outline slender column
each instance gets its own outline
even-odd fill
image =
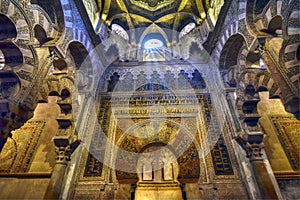
[[[71,101],[69,97],[67,92],[64,92],[61,99],[57,102],[60,107],[61,112],[57,119],[56,119],[59,126],[58,131],[56,135],[53,139],[57,156],[56,157],[56,163],[53,169],[52,175],[48,187],[44,196],[44,199],[59,199],[62,189],[65,176],[66,169],[72,152],[76,149],[80,142],[75,135]]]
[[[53,170],[50,182],[47,189],[45,194],[44,199],[59,199],[66,169],[67,167],[68,161],[70,161],[70,146],[65,146],[67,147],[61,146],[60,147],[56,147],[56,152],[57,154],[56,159],[56,163]]]
[[[262,200],[263,199],[278,199],[275,189],[269,174],[263,161],[261,150],[263,148],[263,144],[262,143],[256,144],[258,143],[249,143],[248,141],[247,146],[247,153],[253,168],[254,174],[257,184],[258,184]]]
[[[244,138],[239,138],[238,137],[237,142],[243,147],[247,154],[247,156],[250,160],[254,174],[259,190],[261,199],[279,199],[276,192],[274,185],[268,172],[263,160],[261,151],[264,145],[263,144],[263,138],[264,136],[262,132],[247,132],[247,133]]]

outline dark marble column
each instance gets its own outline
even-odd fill
[[[57,154],[56,159],[56,163],[53,170],[50,182],[47,189],[45,194],[44,199],[59,199],[59,198],[61,191],[65,173],[67,166],[68,162],[70,159],[70,146],[59,146],[61,147],[56,147],[56,152]]]
[[[245,150],[250,161],[259,190],[261,200],[262,199],[279,199],[279,197],[278,197],[273,183],[266,167],[263,160],[262,155],[263,155],[261,151],[264,145],[263,144],[263,138],[264,136],[262,132],[248,132],[245,136],[244,138],[238,138],[237,141]]]

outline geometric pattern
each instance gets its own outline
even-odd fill
[[[172,95],[150,94],[143,94],[142,97],[138,94],[132,96],[127,100],[122,100],[123,97],[117,97],[119,100],[112,100],[112,97],[108,96],[102,96],[100,103],[100,107],[98,116],[98,120],[101,130],[95,130],[91,146],[90,145],[89,155],[86,161],[84,177],[101,177],[102,173],[103,165],[102,163],[105,155],[106,143],[107,143],[106,139],[108,135],[111,116],[111,102],[116,106],[123,106],[129,101],[130,108],[140,109],[144,106],[149,106],[157,104],[162,104],[167,102],[171,106],[194,104],[196,100],[201,107],[204,118],[205,128],[208,134],[207,138],[209,143],[212,144],[211,149],[211,153],[214,170],[216,175],[233,175],[233,170],[228,151],[223,137],[220,128],[216,114],[214,111],[210,94],[198,94],[192,97],[184,96],[180,96],[173,97]],[[199,178],[200,173],[196,167],[199,163],[199,156],[195,147],[192,144],[178,159],[179,165],[186,165],[181,168],[186,170],[180,171],[178,178],[182,179],[189,178]],[[148,142],[147,141],[133,142],[136,141],[128,137],[121,143],[123,149],[132,149],[132,152],[138,152],[142,147],[138,146]],[[120,166],[129,164],[127,160],[132,160],[133,163],[135,158],[124,158],[120,154],[116,162],[119,162]],[[136,174],[132,174],[120,172],[117,172],[117,176],[129,179],[135,179],[137,178]],[[130,165],[135,166],[132,162]],[[120,136],[116,135],[116,139]],[[184,137],[185,133],[181,136]]]
[[[295,118],[294,117],[281,115],[282,116],[272,116],[270,117],[274,127],[275,127],[276,131],[276,133],[287,156],[294,170],[299,170],[300,168],[300,121]]]
[[[0,173],[20,173],[28,171],[38,143],[41,134],[45,123],[44,121],[36,120],[32,120],[27,122],[20,128],[12,132],[12,138],[8,138],[0,154]]]
[[[217,142],[211,151],[212,156],[216,175],[233,175],[233,170],[231,164],[231,160],[230,162],[229,156],[226,145],[225,145],[224,141],[223,136],[220,136]]]

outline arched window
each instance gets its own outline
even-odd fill
[[[160,48],[164,46],[164,44],[161,40],[157,39],[151,39],[147,41],[144,43],[144,48],[147,49],[153,49]]]
[[[192,31],[196,26],[194,22],[190,22],[192,23],[187,24],[181,31],[179,34],[179,39],[183,37],[185,35]]]
[[[129,37],[127,33],[123,27],[117,24],[112,24],[111,28],[112,32],[117,34],[124,38],[125,40],[129,41]]]

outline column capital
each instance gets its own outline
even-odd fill
[[[79,145],[81,141],[76,137],[75,138],[59,136],[55,136],[53,139],[55,147],[56,154],[56,164],[63,164],[67,165],[68,161],[70,161],[71,154],[72,154]]]
[[[263,160],[261,151],[264,146],[263,142],[264,136],[263,132],[253,132],[245,131],[245,134],[237,137],[236,140],[239,144],[246,152],[247,156],[250,160],[251,161],[261,161]]]
[[[250,144],[252,143],[247,142],[246,146],[246,150],[247,156],[250,160],[251,161],[261,161],[263,160],[261,151],[264,146],[263,143],[258,143],[260,144],[254,143]]]
[[[56,151],[55,149],[57,155],[56,156],[56,164],[62,164],[67,165],[68,161],[70,161],[71,151],[70,146],[65,146],[67,147],[60,146],[62,147],[56,147]]]

